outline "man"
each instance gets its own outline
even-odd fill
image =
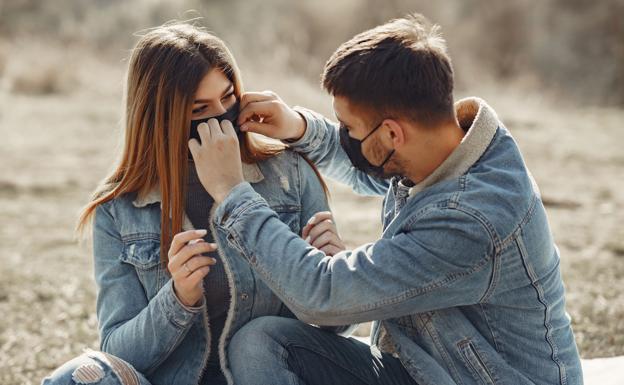
[[[322,84],[331,95],[339,126],[306,109],[291,109],[272,93],[245,94],[240,119],[244,129],[287,141],[293,149],[307,155],[328,176],[350,185],[361,194],[385,194],[382,216],[384,230],[380,240],[328,256],[288,230],[263,199],[242,179],[236,136],[230,124],[213,121],[201,128],[202,144],[189,142],[203,184],[219,205],[213,219],[216,229],[224,232],[271,289],[280,296],[299,319],[312,324],[341,325],[374,320],[371,346],[335,335],[294,320],[269,317],[254,320],[239,331],[230,344],[230,356],[235,384],[582,384],[580,362],[564,300],[564,286],[560,275],[558,250],[554,245],[541,198],[516,144],[491,107],[476,97],[453,103],[453,73],[443,38],[422,16],[414,15],[365,31],[339,47],[326,64]]]

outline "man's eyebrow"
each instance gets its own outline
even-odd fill
[[[221,93],[221,97],[225,96],[227,94],[231,91],[232,91],[234,86],[231,82],[230,85]],[[200,103],[207,103],[211,102],[211,100],[205,99],[196,99],[194,102],[195,104]]]

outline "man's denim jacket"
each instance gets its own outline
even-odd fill
[[[367,194],[385,194],[382,216],[384,234],[374,242],[328,257],[302,240],[279,220],[271,205],[246,183],[239,184],[217,208],[213,221],[254,270],[299,318],[310,323],[337,325],[375,320],[372,333],[372,348],[395,354],[419,385],[462,384],[582,384],[580,361],[564,300],[564,287],[560,273],[558,250],[554,243],[539,192],[510,133],[500,122],[494,111],[483,100],[472,98],[456,103],[457,117],[466,134],[460,145],[433,174],[407,191],[398,178],[387,180],[375,179],[354,169],[340,146],[336,125],[311,111],[298,109],[307,121],[306,134],[291,146],[314,161],[324,174],[352,186],[356,192]]]
[[[211,337],[205,303],[197,307],[185,307],[174,294],[170,275],[160,262],[160,193],[155,190],[141,197],[129,193],[97,207],[94,223],[94,267],[97,286],[97,311],[100,333],[100,347],[102,351],[115,355],[131,364],[154,384],[197,384],[208,357]],[[254,165],[244,165],[243,172],[246,180],[288,230],[300,234],[302,228],[314,213],[328,210],[326,197],[319,180],[310,165],[296,152],[286,151],[279,155]],[[231,292],[231,301],[224,330],[220,339],[219,350],[221,367],[231,385],[232,381],[227,362],[227,346],[232,335],[249,320],[266,315],[294,316],[291,312],[226,241],[227,233],[220,229],[212,229],[227,275]],[[184,231],[193,228],[185,215]],[[346,332],[345,327],[332,329],[337,332]],[[283,254],[280,259],[290,257]]]

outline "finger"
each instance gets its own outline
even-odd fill
[[[321,211],[316,213],[311,217],[310,217],[307,223],[308,224],[315,224],[323,221],[329,219],[333,220],[333,216],[331,212],[329,211]]]
[[[328,219],[318,224],[314,225],[312,225],[312,227],[309,231],[308,236],[312,242],[319,236],[325,232],[328,231],[333,232],[337,234],[337,232],[334,225],[332,221]]]
[[[311,244],[314,247],[319,249],[328,244],[333,244],[338,243],[336,239],[335,241],[336,236],[333,232],[329,231],[326,231],[316,238]]]
[[[215,258],[206,256],[198,255],[193,256],[193,257],[186,261],[186,265],[191,272],[200,268],[204,266],[210,266],[214,265],[218,262]],[[182,265],[182,270],[185,270],[183,266]]]
[[[195,239],[188,242],[187,244],[193,244],[203,242],[207,242],[202,238],[197,238],[199,239]]]
[[[224,134],[223,133],[221,126],[218,120],[216,119],[210,119],[207,123],[210,129],[210,135],[212,139],[214,139],[220,135]],[[203,138],[202,141],[203,143]]]
[[[252,132],[267,136],[268,137],[273,137],[276,130],[276,126],[271,124],[248,121],[248,122],[241,124],[241,132]]]
[[[198,133],[200,137],[202,145],[210,142],[211,140],[212,134],[209,123],[203,122],[198,125]],[[214,120],[216,121],[216,119],[211,119],[207,122]]]
[[[253,116],[267,117],[271,117],[275,115],[278,107],[276,103],[272,99],[267,101],[263,101],[255,102],[248,104],[245,108],[241,108],[238,119],[238,123],[242,125],[247,122],[252,120]]]
[[[200,284],[203,279],[210,271],[210,267],[209,266],[205,266],[196,270],[185,279],[186,283],[190,285],[191,287],[195,287]]]
[[[307,224],[303,227],[301,237],[307,241],[307,238],[309,234],[309,232],[314,226],[315,225],[311,225]]]
[[[202,243],[190,244],[185,246],[176,254],[170,259],[169,264],[169,271],[177,271],[181,266],[195,255],[199,255],[203,253],[208,253],[217,250],[218,247],[216,243],[211,243],[206,242]]]
[[[333,256],[339,253],[345,249],[342,249],[332,244],[329,244],[319,249],[322,251],[327,255],[329,256]]]
[[[274,99],[276,95],[270,93],[266,92],[246,92],[241,95],[240,102],[240,108],[241,110],[249,104],[249,103],[265,101]]]
[[[178,253],[181,248],[185,246],[188,242],[195,239],[199,239],[203,237],[207,234],[207,229],[197,229],[195,230],[190,230],[178,233],[173,237],[171,243],[168,255],[170,259],[176,254]]]
[[[223,120],[221,123],[221,128],[223,132],[226,136],[236,137],[238,140],[237,135],[232,123],[228,120]]]
[[[200,144],[196,139],[190,139],[188,143],[189,151],[190,151],[194,161],[198,160],[197,159],[198,152],[200,148],[201,145]]]
[[[328,219],[333,221],[333,216],[331,212],[327,211],[316,212],[312,217],[311,216],[308,220],[308,221],[302,230],[302,236],[305,240],[306,239],[309,231],[313,228],[315,224],[324,220],[328,220]]]

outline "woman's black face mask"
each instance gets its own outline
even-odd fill
[[[200,137],[198,133],[198,128],[199,124],[206,122],[211,119],[216,119],[220,122],[224,120],[229,120],[232,124],[240,140],[240,136],[242,132],[240,131],[240,127],[237,123],[239,112],[239,101],[237,100],[233,106],[229,108],[226,112],[218,116],[208,117],[195,120],[191,120],[190,132],[189,139],[196,139],[201,143]]]

